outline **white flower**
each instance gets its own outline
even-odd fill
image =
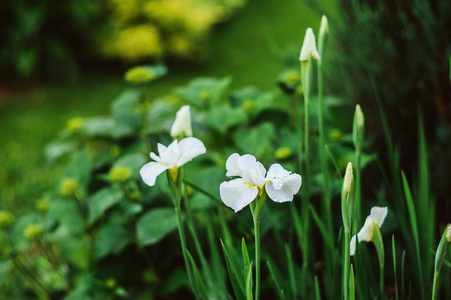
[[[366,219],[364,225],[357,235],[359,242],[364,241],[369,242],[373,240],[373,230],[375,225],[380,228],[384,221],[387,215],[388,211],[388,207],[376,207],[376,206],[371,209],[370,214]],[[354,235],[350,242],[350,254],[352,257],[355,253],[356,243],[356,235]]]
[[[141,168],[140,173],[143,180],[148,186],[153,186],[158,175],[167,170],[176,169],[181,166],[190,161],[194,158],[206,152],[206,149],[204,145],[199,139],[192,137],[182,139],[179,143],[176,139],[167,147],[159,143],[157,146],[160,157],[151,151],[150,156],[154,161],[146,164]]]
[[[320,60],[320,56],[317,50],[316,45],[315,37],[311,28],[308,28],[304,39],[303,45],[301,49],[299,60],[302,61],[307,61],[312,57],[313,59]]]
[[[235,152],[227,159],[226,166],[227,171],[226,176],[238,176],[240,177],[227,182],[223,182],[220,186],[220,194],[222,201],[236,212],[240,210],[257,198],[265,189],[268,196],[275,202],[281,202],[292,201],[295,194],[299,191],[302,181],[301,176],[287,171],[280,164],[272,164],[265,178],[266,170],[262,164],[256,160],[254,156],[248,154],[241,156]]]
[[[170,134],[174,139],[180,136],[191,137],[193,136],[191,122],[190,109],[190,105],[186,105],[181,107],[179,111],[176,113],[176,117],[174,122],[171,128],[171,130]]]

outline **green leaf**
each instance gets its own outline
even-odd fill
[[[96,117],[87,119],[84,126],[86,134],[90,136],[111,137],[109,138],[118,139],[132,135],[134,132],[135,128],[129,124],[124,123],[108,117]]]
[[[201,119],[202,123],[222,133],[224,133],[231,127],[235,125],[243,123],[247,120],[247,116],[245,112],[240,108],[233,108],[229,105],[216,105],[210,110],[205,112],[201,115]]]
[[[228,251],[224,243],[221,238],[221,243],[225,259],[228,272],[232,287],[234,291],[237,300],[238,299],[245,299],[244,286],[244,278],[238,267],[236,265],[230,256]]]
[[[119,254],[132,240],[133,235],[126,227],[120,224],[115,224],[107,223],[101,228],[97,234],[94,244],[94,259],[98,260],[110,254]]]
[[[177,221],[176,216],[173,209],[169,208],[157,208],[150,211],[143,216],[137,223],[137,237],[139,245],[143,246],[157,243],[168,234],[177,228]]]
[[[209,299],[206,295],[206,288],[204,284],[204,280],[201,275],[197,266],[191,254],[187,250],[187,254],[189,258],[191,265],[191,267],[193,271],[194,279],[196,287],[195,291],[197,295],[198,296],[202,299]]]
[[[268,259],[266,262],[271,276],[270,277],[273,281],[275,285],[276,290],[276,294],[282,293],[282,290],[279,282],[278,279],[279,278],[275,272],[275,271],[272,266],[272,265]],[[282,299],[282,294],[281,297]]]
[[[92,195],[88,200],[88,221],[91,225],[104,214],[108,209],[112,207],[123,199],[123,195],[122,191],[118,188],[105,188]]]
[[[141,168],[146,162],[146,160],[144,156],[140,153],[133,153],[126,155],[117,160],[114,164],[113,167],[122,166],[128,167],[131,171],[132,175],[132,177],[137,177],[139,176],[139,172]]]
[[[253,285],[252,272],[252,263],[250,263],[246,273],[245,272],[246,280],[246,299],[249,300],[253,300],[253,293],[252,289]]]
[[[350,267],[349,282],[349,298],[350,300],[354,300],[355,298],[355,287],[354,274],[354,270],[353,265],[352,263]],[[375,227],[377,227],[376,225]]]
[[[242,240],[242,251],[244,266],[244,274],[247,274],[248,270],[250,266],[250,261],[248,251],[246,245],[244,237]]]
[[[112,105],[112,109],[114,117],[120,117],[124,115],[124,113],[130,112],[131,108],[137,103],[142,95],[142,93],[140,89],[128,89],[121,93],[114,101]]]
[[[48,162],[52,163],[59,158],[64,155],[69,153],[74,150],[76,144],[75,141],[71,140],[57,140],[53,142],[52,142],[46,146],[45,152],[46,158]]]
[[[175,90],[176,94],[183,98],[191,104],[200,107],[212,106],[219,103],[223,98],[225,92],[231,83],[231,79],[227,77],[221,79],[211,78],[197,78],[189,82],[187,86],[180,87]]]
[[[237,132],[234,137],[234,141],[238,148],[245,153],[252,153],[260,159],[266,155],[268,156],[274,153],[272,145],[272,140],[275,134],[275,129],[273,123],[265,122],[254,128],[250,129],[248,128],[244,128]]]

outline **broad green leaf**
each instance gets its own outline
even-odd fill
[[[211,109],[205,112],[201,116],[201,122],[206,125],[222,133],[224,133],[231,127],[235,125],[243,123],[247,120],[247,116],[245,112],[240,108],[233,108],[229,105],[223,104],[225,105],[216,105]]]
[[[123,199],[123,194],[120,188],[111,187],[109,188],[105,188],[99,191],[93,195],[87,200],[88,204],[88,222],[91,224],[101,217],[110,208],[119,202]]]
[[[86,120],[85,125],[85,130],[86,134],[90,136],[109,137],[115,139],[117,139],[132,135],[134,132],[135,128],[129,124],[123,123],[116,120],[112,118],[106,117],[95,117]]]
[[[257,127],[253,128],[244,128],[237,132],[234,137],[234,141],[236,145],[239,149],[245,153],[253,153],[257,158],[261,159],[266,156],[272,156],[274,152],[272,145],[272,140],[275,134],[275,129],[272,123],[267,122],[261,124]]]
[[[177,228],[177,223],[176,216],[173,209],[169,208],[156,208],[146,213],[137,223],[137,237],[139,245],[143,246],[157,243],[168,234]]]
[[[47,160],[51,163],[52,163],[59,158],[64,155],[69,153],[74,150],[76,144],[74,140],[57,140],[53,142],[52,142],[46,146],[45,153]]]
[[[187,86],[180,87],[176,88],[175,93],[191,104],[200,107],[206,107],[216,105],[224,98],[224,94],[231,82],[231,79],[227,77],[221,79],[211,78],[197,78],[189,82]]]
[[[124,91],[116,98],[112,104],[112,110],[115,117],[119,117],[123,115],[124,113],[129,112],[132,107],[137,103],[142,95],[142,93],[140,89],[129,89]]]
[[[140,153],[131,153],[120,158],[114,163],[113,167],[122,166],[128,167],[131,171],[132,175],[132,177],[136,177],[139,176],[139,172],[141,168],[146,162],[146,160],[144,156]]]
[[[106,223],[98,232],[95,238],[93,255],[96,260],[98,260],[110,254],[119,254],[132,240],[133,235],[124,225],[118,224]]]

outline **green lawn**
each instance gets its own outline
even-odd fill
[[[76,116],[90,116],[108,113],[111,101],[127,86],[122,79],[121,69],[116,74],[92,73],[83,75],[74,83],[58,85],[46,85],[0,97],[0,111],[2,146],[0,150],[0,181],[2,204],[7,208],[32,202],[39,198],[45,190],[51,187],[58,172],[54,167],[45,165],[43,150],[46,144],[55,138],[67,119]],[[173,87],[185,84],[191,79],[198,76],[231,76],[233,80],[232,87],[238,88],[248,85],[255,85],[266,90],[275,88],[275,78],[283,66],[282,54],[291,53],[295,55],[299,51],[306,27],[318,28],[321,18],[298,0],[286,0],[282,3],[271,0],[251,1],[230,20],[217,26],[213,31],[207,50],[208,56],[203,63],[195,65],[189,64],[171,66],[167,77],[153,84],[151,96],[159,96],[169,92]]]

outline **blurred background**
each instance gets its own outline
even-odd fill
[[[3,1],[0,6],[0,111],[2,146],[0,150],[0,176],[1,194],[4,199],[21,202],[50,187],[54,172],[46,169],[42,154],[44,145],[53,139],[69,118],[107,113],[111,101],[126,85],[122,75],[128,68],[138,64],[162,62],[168,66],[169,74],[151,89],[151,97],[157,97],[197,76],[232,76],[232,87],[243,87],[251,84],[261,88],[276,88],[278,74],[288,66],[297,68],[297,57],[306,27],[318,28],[321,14],[329,16],[331,36],[328,45],[326,61],[326,91],[363,106],[372,133],[376,141],[382,141],[382,131],[376,100],[377,96],[387,112],[393,136],[403,151],[403,167],[409,169],[415,156],[417,111],[424,113],[433,174],[432,185],[438,200],[449,204],[449,184],[446,180],[451,174],[447,167],[451,159],[450,105],[451,99],[449,63],[451,34],[451,3],[444,0],[371,1],[367,0],[317,1],[286,0],[281,4],[268,0],[155,0],[149,1],[127,0],[106,0],[32,1]],[[382,155],[385,144],[375,142],[374,146]]]

